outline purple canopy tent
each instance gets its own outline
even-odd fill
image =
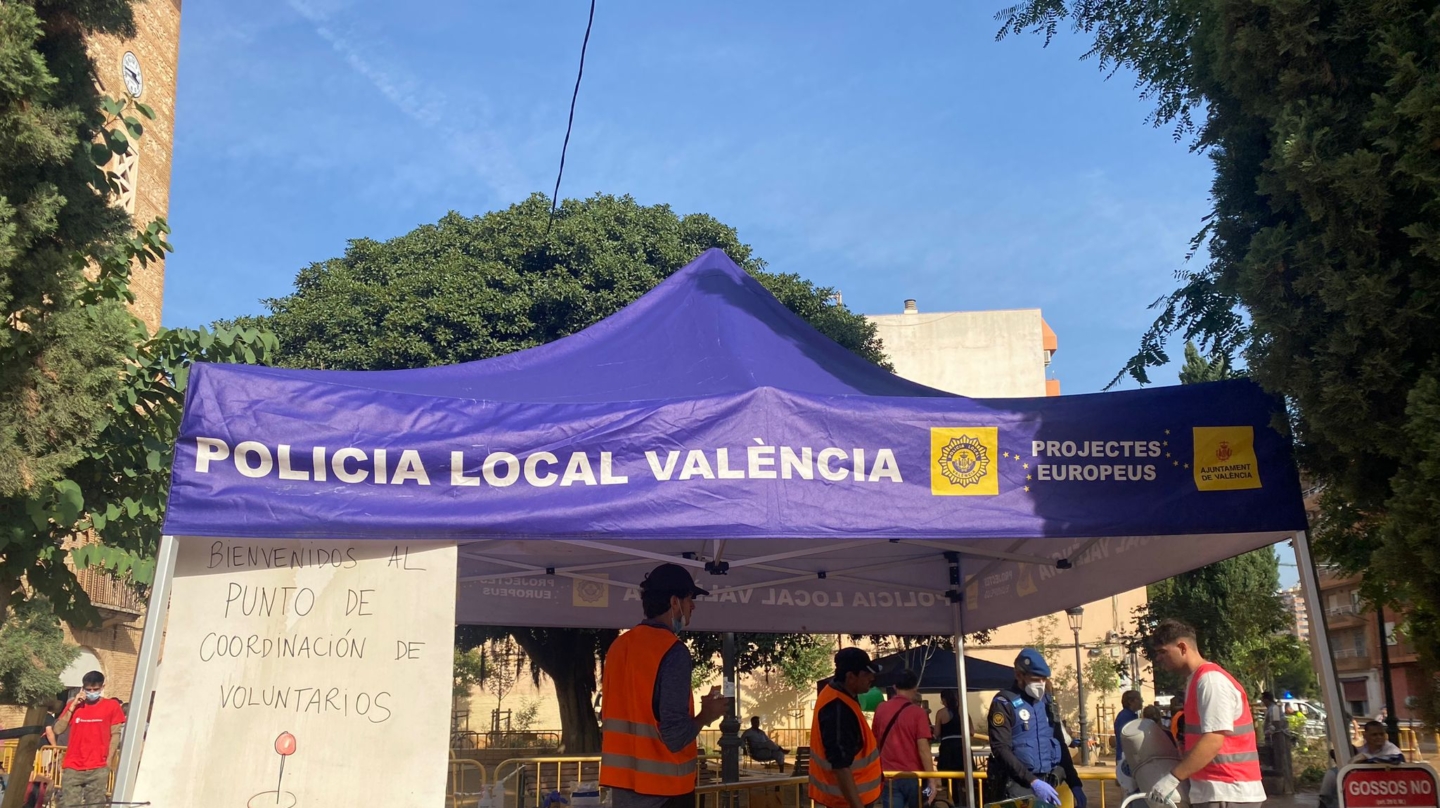
[[[986,629],[1088,602],[1294,536],[1307,566],[1301,493],[1286,438],[1270,427],[1279,414],[1275,401],[1249,381],[1042,399],[976,400],[952,395],[907,381],[848,352],[793,314],[719,250],[710,250],[624,310],[570,337],[503,357],[446,367],[368,373],[199,364],[191,373],[152,608],[161,610],[175,539],[441,539],[459,544],[457,623],[627,628],[639,614],[637,583],[660,560],[688,565],[714,596],[696,613],[697,630],[954,634]],[[147,682],[160,639],[148,620],[137,690]]]

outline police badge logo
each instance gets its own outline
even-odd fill
[[[940,496],[992,496],[999,493],[999,431],[997,427],[964,426],[960,427],[932,427],[930,431],[931,445],[930,461],[931,493]]]
[[[950,440],[942,450],[939,460],[941,472],[951,483],[965,487],[976,484],[985,477],[991,461],[986,447],[977,438],[967,435],[963,435]]]
[[[607,608],[609,604],[609,584],[603,581],[575,579],[573,584],[572,595],[572,605],[577,607],[600,608]],[[608,578],[608,574],[598,573],[600,574],[591,573],[596,578]]]

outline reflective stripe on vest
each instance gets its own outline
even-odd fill
[[[1241,782],[1259,782],[1261,778],[1257,741],[1247,695],[1242,685],[1218,664],[1207,662],[1196,671],[1188,684],[1185,705],[1186,722],[1184,751],[1189,752],[1201,736],[1202,719],[1198,702],[1198,685],[1202,676],[1217,671],[1241,694],[1242,712],[1228,731],[1224,732],[1221,747],[1213,761],[1191,776],[1192,780],[1232,783]]]
[[[852,711],[861,729],[862,737],[862,748],[848,769],[851,773],[862,805],[869,805],[879,799],[882,782],[882,774],[879,749],[872,731],[857,702],[847,694],[828,684],[817,699],[812,720],[811,738],[811,755],[809,771],[809,793],[812,800],[828,808],[849,808],[849,804],[840,788],[838,778],[827,760],[820,729],[820,712],[830,703],[839,701]]]
[[[697,746],[693,740],[678,752],[671,752],[663,741],[652,704],[661,661],[680,640],[670,630],[641,624],[617,638],[607,653],[602,678],[602,747],[600,781],[603,786],[625,789],[650,796],[678,796],[691,793],[696,786]],[[690,711],[694,709],[693,694],[690,699]]]

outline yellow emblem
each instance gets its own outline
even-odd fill
[[[1005,717],[1000,711],[996,711],[992,713],[992,724],[996,726],[1003,726],[1005,723]]]
[[[999,493],[999,477],[997,468],[998,442],[998,427],[938,427],[931,429],[931,489],[933,495],[948,496],[995,495]]]
[[[609,584],[604,582],[591,580],[574,579],[572,585],[572,605],[576,607],[605,608],[609,607]],[[602,573],[587,573],[587,577],[602,578],[608,579],[608,574]]]
[[[1198,491],[1212,491],[1257,489],[1262,487],[1257,458],[1254,446],[1254,427],[1193,427],[1194,449],[1193,475]]]
[[[1022,563],[1018,565],[1018,571],[1016,591],[1017,597],[1026,597],[1035,594],[1039,591],[1034,579],[1032,564]]]

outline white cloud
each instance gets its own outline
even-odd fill
[[[512,200],[524,196],[533,185],[517,166],[505,142],[505,138],[484,119],[485,98],[478,94],[458,104],[387,55],[395,50],[383,41],[343,28],[343,22],[336,19],[339,6],[334,3],[321,4],[315,0],[288,0],[289,6],[308,21],[315,31],[350,68],[372,85],[381,96],[410,120],[439,136],[455,165],[466,166],[483,180],[499,199]]]

